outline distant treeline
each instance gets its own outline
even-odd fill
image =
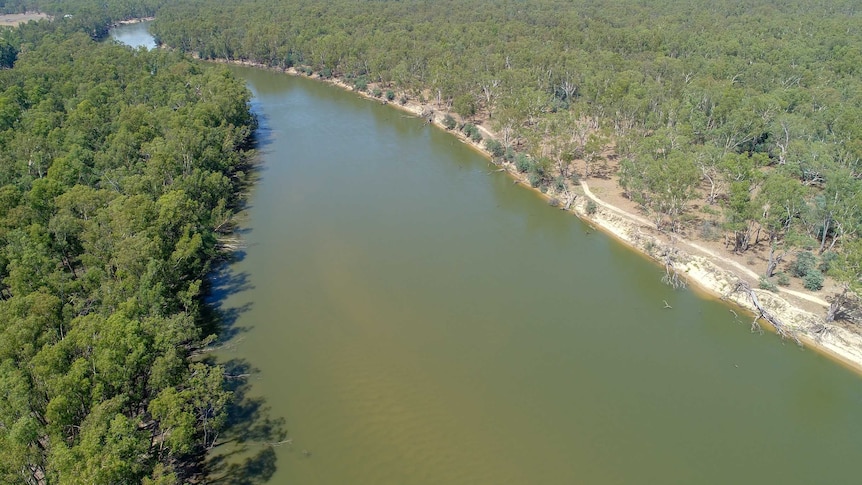
[[[174,484],[188,474],[188,465],[216,442],[231,395],[225,388],[224,370],[195,356],[209,343],[214,326],[204,316],[201,300],[203,281],[218,250],[219,236],[231,227],[231,209],[237,207],[250,152],[246,151],[254,125],[246,87],[223,69],[194,62],[177,52],[137,52],[115,44],[93,42],[89,25],[41,21],[3,33],[16,54],[15,67],[0,70],[0,483],[123,484]],[[101,20],[95,21],[101,30],[108,26]]]
[[[740,254],[757,245],[768,245],[770,265],[766,277],[772,277],[785,253],[809,250],[824,260],[805,285],[819,290],[824,269],[858,289],[859,273],[834,272],[835,252],[846,255],[856,249],[862,220],[862,4],[849,0],[726,1],[454,0],[349,1],[345,0],[196,0],[163,6],[152,29],[160,42],[206,58],[242,59],[280,68],[295,66],[322,77],[343,76],[358,88],[395,89],[443,106],[468,119],[484,118],[502,135],[503,153],[513,148],[531,156],[518,164],[536,186],[552,191],[579,177],[617,175],[625,193],[655,219],[657,226],[674,231],[725,234],[732,250]],[[691,208],[699,198],[700,214]]]

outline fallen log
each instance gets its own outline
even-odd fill
[[[786,326],[781,320],[766,309],[760,302],[757,295],[748,283],[742,280],[738,280],[731,294],[736,293],[740,291],[748,295],[753,305],[759,313],[752,324],[752,329],[757,328],[757,322],[761,317],[774,327],[779,336],[783,338],[792,338],[798,346],[802,347],[803,345],[799,338],[794,331]]]

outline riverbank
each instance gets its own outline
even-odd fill
[[[561,191],[550,190],[543,192],[530,186],[526,174],[521,174],[512,163],[494,159],[492,155],[482,144],[473,141],[460,131],[447,129],[442,121],[448,115],[459,121],[457,114],[446,111],[432,102],[421,102],[403,92],[395,92],[395,100],[388,101],[367,91],[359,91],[342,79],[311,76],[295,68],[281,69],[247,61],[216,60],[220,62],[272,70],[295,76],[307,77],[324,82],[422,118],[441,129],[449,132],[467,145],[480,152],[498,167],[497,171],[504,171],[518,184],[530,189],[553,205],[573,213],[624,244],[650,258],[687,284],[707,295],[730,302],[750,312],[750,317],[741,316],[729,309],[737,318],[750,324],[749,318],[757,323],[752,325],[753,331],[763,327],[774,331],[790,341],[813,349],[862,374],[862,335],[849,330],[842,322],[826,323],[823,318],[829,303],[815,295],[783,288],[776,293],[758,288],[758,274],[729,258],[722,257],[706,247],[675,235],[659,232],[651,221],[600,198],[590,188],[589,182],[582,180],[578,186],[568,185]],[[478,127],[484,139],[500,140],[496,133],[479,122]],[[761,309],[781,325],[777,329],[762,318]],[[744,291],[740,290],[739,282],[744,282]]]

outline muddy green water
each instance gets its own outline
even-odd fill
[[[750,334],[749,320],[735,321],[729,306],[661,285],[661,269],[516,185],[504,174],[491,174],[484,158],[445,133],[393,109],[317,82],[254,69],[234,68],[254,92],[254,108],[261,118],[261,179],[252,193],[242,236],[248,245],[239,259],[214,280],[225,295],[218,304],[235,314],[233,346],[219,355],[223,360],[244,359],[257,369],[249,396],[264,398],[270,416],[284,419],[293,443],[275,447],[275,458],[247,469],[249,483],[266,476],[269,484],[850,484],[862,481],[862,379],[812,351],[801,350],[771,334]],[[248,454],[266,447],[249,440]]]

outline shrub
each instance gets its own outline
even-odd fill
[[[782,273],[777,273],[776,278],[777,276],[777,284],[783,286],[789,286],[790,282],[790,277],[787,273],[781,272]]]
[[[559,207],[560,203],[560,201],[555,197],[551,197],[548,202],[551,207]]]
[[[529,158],[523,153],[519,153],[515,159],[515,165],[517,170],[522,173],[525,173],[531,170],[532,164]]]
[[[321,78],[328,79],[332,77],[332,71],[330,68],[326,67],[319,72],[319,75]]]
[[[451,115],[447,114],[443,118],[442,122],[443,126],[448,130],[450,130],[454,129],[457,125],[456,121],[455,120]]]
[[[406,105],[409,99],[407,96],[408,95],[402,95],[399,101],[401,105]]]
[[[810,251],[805,251],[798,254],[797,259],[791,267],[791,271],[795,277],[804,277],[812,271],[815,270],[816,258]]]
[[[395,99],[395,95],[394,91],[390,90],[387,90],[386,93],[386,98],[388,101],[392,101]]]
[[[822,289],[824,280],[824,276],[819,270],[813,269],[803,277],[803,286],[807,289],[812,291],[816,291]]]
[[[360,91],[364,91],[367,89],[368,85],[367,86],[367,81],[364,76],[361,76],[356,79],[353,86],[355,90]]]
[[[759,279],[759,288],[773,292],[778,292],[778,288],[770,279],[765,276],[761,276]]]
[[[505,152],[503,157],[505,161],[510,162],[510,163],[514,161],[515,157],[515,152],[510,148],[506,148]]]
[[[589,215],[594,215],[597,211],[598,208],[596,203],[592,200],[589,200],[586,205],[586,213]]]
[[[570,177],[570,179],[571,183],[575,185],[575,186],[580,185],[580,177],[577,172],[573,172]]]
[[[374,88],[372,92],[372,95],[375,97],[381,97],[382,95],[382,90],[381,90],[378,88]]]
[[[505,153],[504,147],[502,145],[499,141],[492,139],[487,139],[484,144],[486,148],[494,158],[498,158],[502,157]]]
[[[538,174],[534,172],[528,176],[528,180],[530,184],[533,188],[538,188],[542,181],[542,177]]]
[[[482,141],[482,137],[479,131],[478,127],[477,127],[471,123],[467,123],[463,126],[462,130],[471,140],[477,143]]]

